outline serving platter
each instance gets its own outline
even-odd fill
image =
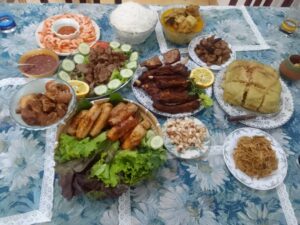
[[[156,114],[167,117],[173,117],[171,118],[180,117],[184,117],[193,115],[199,112],[205,108],[201,104],[198,109],[191,112],[173,114],[159,111],[153,107],[153,101],[149,95],[141,89],[134,86],[135,81],[147,70],[145,67],[138,66],[138,67],[133,76],[131,84],[132,90],[135,96],[140,103],[145,107]],[[188,60],[186,64],[186,65],[190,71],[191,70],[198,67],[193,61],[189,60]],[[210,97],[212,96],[212,88],[210,87],[206,89],[205,90],[206,94]],[[187,59],[183,58],[181,60],[182,62],[186,60]],[[160,59],[162,58],[160,55]]]
[[[288,166],[286,155],[284,151],[278,142],[269,134],[261,130],[253,128],[241,128],[236,130],[231,133],[226,137],[225,142],[223,146],[223,154],[225,163],[232,175],[242,183],[247,186],[254,189],[259,190],[269,190],[274,188],[281,184],[286,176],[287,172]],[[239,138],[243,136],[247,136],[251,137],[256,136],[263,136],[271,142],[272,149],[276,152],[276,157],[278,160],[278,168],[270,175],[266,177],[258,179],[256,178],[252,178],[244,173],[236,167],[233,157],[233,153],[239,139]]]
[[[225,41],[228,43],[228,47],[230,48],[232,52],[230,56],[231,56],[226,62],[221,65],[212,65],[208,66],[207,63],[206,63],[199,58],[195,52],[195,49],[196,47],[202,39],[209,37],[213,35],[205,35],[203,36],[198,36],[196,37],[189,43],[188,50],[189,55],[194,62],[200,66],[208,68],[212,70],[221,70],[227,67],[230,63],[236,59],[236,54],[229,42],[225,40],[223,38],[221,39]],[[220,37],[216,36],[214,37],[218,38]]]
[[[40,42],[39,33],[40,32],[42,31],[44,24],[45,20],[38,25],[38,26],[35,33],[35,38],[37,43],[40,48],[45,48],[45,46]],[[96,22],[95,21],[91,19],[91,21],[96,33],[96,37],[95,41],[92,42],[88,45],[92,46],[99,40],[101,33],[100,34],[100,29]],[[74,54],[78,52],[77,50],[70,52],[61,52],[52,50],[58,55],[61,56],[68,56],[72,54]],[[63,15],[62,13],[61,15]]]
[[[278,113],[269,114],[265,114],[254,112],[238,106],[234,106],[224,101],[223,96],[224,91],[222,87],[222,83],[225,75],[225,69],[222,69],[215,78],[215,81],[213,87],[215,97],[220,106],[228,115],[233,116],[247,115],[252,114],[256,115],[256,117],[252,119],[245,120],[239,121],[241,123],[251,127],[263,129],[271,129],[279,127],[283,125],[288,122],[292,115],[294,111],[294,105],[292,96],[290,91],[286,84],[280,79],[280,82],[282,87],[281,98],[281,102],[280,109]]]
[[[203,144],[202,148],[197,148],[193,147],[186,149],[182,152],[177,151],[176,147],[177,146],[173,144],[166,131],[167,129],[166,125],[167,123],[170,119],[167,120],[164,124],[162,128],[163,137],[165,146],[169,152],[179,158],[186,159],[194,159],[202,157],[205,157],[208,153],[210,146],[210,135],[208,130],[204,123],[198,119],[194,117],[187,117],[193,119],[194,123],[201,126],[205,128],[206,130],[206,137],[203,143]]]

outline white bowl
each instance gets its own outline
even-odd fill
[[[64,122],[74,110],[76,107],[76,96],[72,87],[66,82],[62,80],[58,79],[46,78],[42,78],[44,79],[37,79],[30,82],[22,86],[13,96],[10,102],[9,111],[10,109],[10,114],[13,120],[19,125],[27,129],[34,130],[43,130],[52,127],[56,126],[59,124]],[[47,126],[33,126],[29,125],[22,119],[21,115],[16,113],[16,109],[18,108],[19,102],[22,96],[35,93],[45,93],[45,86],[48,81],[54,81],[58,83],[64,84],[68,86],[72,94],[72,98],[68,106],[68,110],[66,114],[56,122]]]
[[[58,20],[57,20],[53,23],[52,28],[51,27],[53,33],[58,37],[62,39],[71,39],[76,38],[79,34],[80,26],[78,22],[76,20],[67,18],[63,18]],[[61,27],[65,27],[63,26],[70,26],[74,28],[75,28],[75,32],[70,34],[65,35],[63,34],[58,33],[58,31]]]

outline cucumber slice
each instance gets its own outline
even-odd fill
[[[133,71],[129,69],[123,69],[120,71],[120,75],[124,78],[129,78],[133,75]]]
[[[62,69],[68,72],[70,72],[74,70],[75,68],[75,64],[72,60],[68,59],[64,59],[62,62]]]
[[[109,42],[111,43],[109,44],[112,49],[116,49],[120,47],[120,43],[115,41],[111,41],[113,42]]]
[[[109,89],[114,90],[118,88],[120,85],[121,87],[122,82],[118,79],[114,79],[110,81],[107,85]]]
[[[85,57],[84,56],[80,54],[76,54],[73,58],[74,62],[78,64],[83,64],[85,60]]]
[[[153,130],[148,130],[146,134],[146,138],[149,139],[153,138],[155,135],[155,134]]]
[[[134,52],[130,55],[130,59],[128,60],[133,61],[137,61],[139,56],[138,53],[139,52]]]
[[[123,44],[121,47],[121,50],[124,52],[129,52],[131,50],[131,46],[127,44]]]
[[[155,150],[160,148],[162,147],[164,143],[163,142],[163,138],[159,136],[156,136],[152,138],[150,143],[150,147],[153,149],[155,149]]]
[[[102,84],[104,85],[100,85],[94,88],[94,92],[95,94],[100,96],[101,95],[105,95],[103,94],[107,93],[108,89],[106,85]]]
[[[130,62],[125,66],[129,69],[136,69],[137,67],[137,62],[136,61],[132,61]]]
[[[62,70],[62,71],[59,72],[58,75],[59,78],[65,81],[70,81],[71,79],[71,78],[68,73]]]
[[[80,45],[79,43],[78,49],[79,53],[83,54],[81,55],[85,55],[89,54],[90,50],[90,49],[89,45],[85,43],[81,43]]]

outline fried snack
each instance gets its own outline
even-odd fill
[[[272,149],[271,144],[269,140],[262,136],[258,136],[250,137],[244,136],[239,139],[236,147],[234,150],[233,157],[237,168],[239,169],[249,176],[254,177],[259,179],[268,176],[275,170],[278,168],[278,160],[276,157],[275,151]]]
[[[76,132],[76,137],[79,139],[85,138],[89,133],[100,114],[102,109],[102,104],[99,104],[95,103],[81,119],[78,125]]]
[[[123,136],[130,130],[134,128],[139,122],[140,121],[136,118],[132,116],[129,117],[129,118],[124,121],[121,122],[117,125],[113,127],[108,131],[107,136],[111,141],[116,141]]]
[[[113,107],[111,103],[104,103],[102,106],[102,110],[100,115],[94,125],[91,131],[90,130],[90,135],[93,137],[97,136],[107,124],[108,120],[108,118]]]
[[[118,103],[115,107],[114,106],[110,113],[110,117],[112,118],[119,114],[126,106],[127,105],[123,102]]]
[[[76,131],[80,121],[83,117],[88,111],[89,110],[83,110],[78,113],[78,114],[73,117],[67,129],[67,133],[73,136],[77,135],[76,134]]]
[[[133,149],[140,144],[141,141],[144,136],[146,135],[147,131],[151,126],[150,122],[148,120],[144,120],[136,126],[131,133],[125,140],[122,145],[122,148],[125,149]]]
[[[109,119],[108,121],[109,125],[114,126],[120,123],[128,118],[135,113],[138,109],[138,108],[135,104],[131,103],[128,103],[125,108],[124,108],[116,115],[110,115]]]

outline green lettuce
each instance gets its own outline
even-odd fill
[[[88,137],[81,140],[77,140],[76,138],[63,133],[63,134],[60,135],[58,148],[57,149],[55,153],[55,157],[57,161],[61,162],[65,162],[70,160],[83,158],[87,158],[93,154],[96,150],[101,150],[107,143],[106,139],[107,140],[106,132],[102,132],[101,134],[96,137],[92,139]]]

